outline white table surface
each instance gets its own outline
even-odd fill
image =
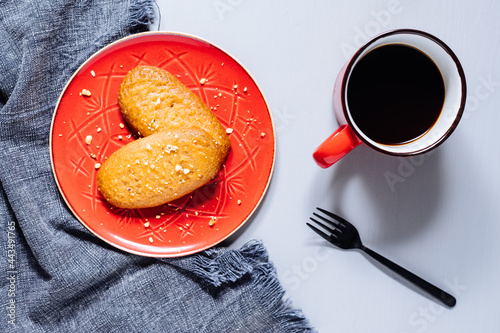
[[[158,0],[161,16],[160,30],[188,33],[211,41],[239,60],[257,81],[268,102],[274,121],[277,139],[277,154],[273,178],[261,206],[241,231],[223,244],[236,248],[254,238],[261,239],[267,248],[293,306],[301,308],[319,332],[482,332],[500,332],[500,109],[500,1],[489,0],[421,1],[410,0],[298,1],[192,0],[186,1]],[[468,88],[468,102],[462,121],[449,140],[435,150],[412,163],[359,147],[333,167],[324,170],[315,165],[311,155],[314,149],[338,127],[331,104],[334,78],[351,53],[364,39],[394,28],[413,28],[427,31],[442,39],[455,51],[465,70]],[[393,278],[360,252],[338,250],[319,238],[305,224],[317,205],[339,213],[356,225],[366,245],[456,296],[458,305],[452,309],[445,308]],[[385,176],[391,173],[402,179],[391,187]]]

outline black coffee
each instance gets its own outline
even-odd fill
[[[410,46],[399,44],[389,44],[374,49],[363,56],[354,68],[348,83],[347,94],[347,102],[352,118],[362,132],[375,141],[382,144],[396,145],[411,141],[427,132],[437,120],[443,107],[445,92],[443,79],[439,70],[432,60],[424,53]]]

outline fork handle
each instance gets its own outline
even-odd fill
[[[449,307],[454,307],[456,303],[456,298],[446,292],[421,278],[402,267],[379,254],[368,248],[362,245],[361,249],[367,254],[385,266],[406,279],[410,282],[424,290],[436,298]]]

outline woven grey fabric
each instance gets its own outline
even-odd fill
[[[49,152],[49,135],[51,118],[59,95],[70,76],[88,57],[103,46],[121,37],[148,29],[153,16],[153,2],[143,0],[71,0],[1,0],[0,5],[0,247],[1,256],[0,265],[0,332],[295,332],[310,331],[309,324],[300,311],[291,309],[282,299],[283,291],[263,246],[259,241],[251,241],[238,250],[216,248],[191,256],[174,259],[155,259],[128,254],[110,247],[87,231],[72,215],[62,200],[52,175]]]

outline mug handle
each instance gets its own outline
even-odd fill
[[[361,143],[360,139],[356,136],[349,125],[342,125],[314,151],[313,156],[316,163],[322,168],[326,168],[334,164]]]

